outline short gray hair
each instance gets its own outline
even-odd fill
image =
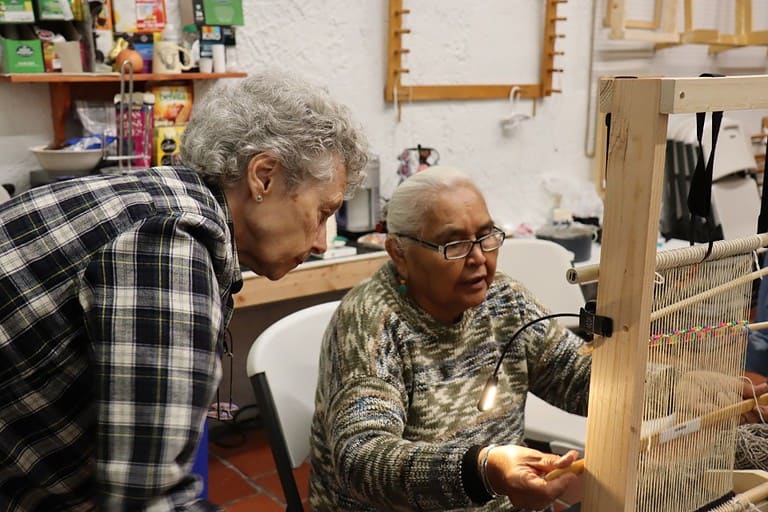
[[[408,178],[396,188],[386,206],[386,222],[387,232],[391,234],[400,233],[416,236],[420,236],[425,228],[424,221],[426,214],[433,205],[433,200],[438,193],[461,186],[467,186],[473,189],[478,190],[467,174],[455,167],[443,166],[432,166]]]
[[[181,163],[193,169],[210,181],[226,186],[239,180],[252,157],[260,153],[270,153],[282,163],[289,188],[294,189],[300,184],[309,180],[330,181],[333,177],[335,167],[340,160],[346,166],[348,196],[365,178],[364,169],[367,163],[367,141],[362,131],[353,121],[347,108],[333,100],[323,88],[311,84],[298,77],[279,71],[269,71],[250,76],[230,85],[222,84],[208,92],[199,104],[195,104],[192,116],[183,133],[180,154]]]

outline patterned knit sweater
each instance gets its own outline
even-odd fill
[[[506,498],[495,499],[484,506],[472,504],[462,485],[461,460],[471,445],[495,443],[522,443],[526,394],[528,390],[549,402],[571,412],[586,415],[590,360],[577,354],[581,340],[551,320],[540,321],[522,333],[508,353],[499,373],[499,387],[494,409],[481,414],[477,408],[478,400],[505,343],[520,326],[547,313],[522,285],[498,273],[483,304],[466,311],[455,325],[440,324],[405,295],[398,294],[394,266],[390,262],[346,295],[327,329],[321,353],[315,415],[312,428],[310,500],[313,511],[474,510],[515,510]]]

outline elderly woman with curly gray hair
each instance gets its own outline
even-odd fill
[[[222,374],[220,358],[225,331],[233,311],[232,295],[242,286],[241,264],[270,279],[279,279],[313,253],[326,250],[326,221],[361,180],[367,158],[365,138],[346,110],[319,88],[284,73],[264,73],[212,91],[196,107],[183,137],[180,166],[153,168],[117,176],[88,176],[34,189],[0,205],[0,469],[0,509],[12,511],[95,510],[213,511],[213,505],[198,499],[201,483],[190,471],[207,410]]]

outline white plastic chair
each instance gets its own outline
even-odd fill
[[[507,239],[501,249],[497,262],[497,269],[526,286],[539,301],[554,313],[578,313],[585,301],[581,288],[566,281],[566,271],[572,267],[573,254],[562,246],[550,241],[538,239],[514,239]],[[525,413],[525,438],[539,442],[548,443],[552,453],[564,454],[571,449],[578,450],[583,456],[586,433],[586,418],[566,412],[529,393],[527,397]],[[567,317],[559,319],[564,326],[578,326],[578,319]]]
[[[573,253],[556,243],[546,240],[513,238],[506,240],[500,251],[497,262],[498,270],[518,281],[527,287],[540,302],[554,313],[578,313],[580,308],[584,306],[584,297],[580,287],[566,281],[566,271],[572,267]],[[577,325],[577,321],[572,325],[565,318],[560,320],[565,326]]]
[[[340,301],[334,301],[306,308],[293,313],[277,321],[260,334],[251,346],[247,359],[247,372],[255,393],[287,504],[286,510],[291,512],[303,510],[300,498],[292,470],[302,465],[310,454],[310,433],[318,371],[319,354],[323,336],[331,317]]]

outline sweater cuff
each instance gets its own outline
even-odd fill
[[[472,502],[479,504],[484,504],[491,500],[492,496],[487,492],[483,484],[477,465],[478,456],[484,446],[476,445],[469,448],[462,458],[461,469],[461,478],[463,487],[465,492]]]

